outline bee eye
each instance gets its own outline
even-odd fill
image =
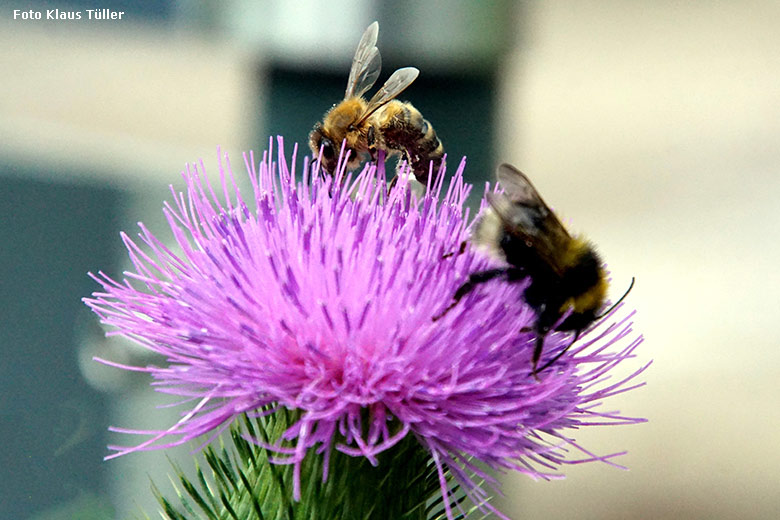
[[[323,138],[321,142],[322,154],[325,159],[331,159],[335,156],[335,151],[331,139]]]

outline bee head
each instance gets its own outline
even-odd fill
[[[321,157],[321,166],[328,174],[332,174],[335,170],[338,158],[338,152],[332,139],[326,136],[320,123],[316,123],[309,136],[309,145],[314,157]]]
[[[336,140],[327,134],[321,123],[317,123],[312,130],[309,136],[309,145],[314,157],[321,157],[321,167],[328,174],[333,175],[336,170],[341,149],[341,142]],[[349,159],[347,163],[347,169],[352,170],[359,166],[361,160],[360,156],[349,144],[350,139],[347,137],[347,143],[344,151],[345,155],[348,154]]]

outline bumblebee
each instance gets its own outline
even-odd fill
[[[333,175],[336,169],[342,142],[345,142],[345,153],[349,153],[347,164],[349,170],[354,169],[368,156],[375,161],[378,150],[384,150],[387,155],[402,155],[407,161],[416,179],[425,185],[428,180],[429,170],[437,173],[442,163],[444,149],[432,126],[411,103],[399,101],[394,99],[418,77],[419,70],[413,67],[397,69],[368,102],[362,97],[375,83],[381,68],[381,57],[377,47],[378,23],[374,22],[365,31],[358,45],[351,67],[344,98],[324,115],[323,121],[316,124],[309,136],[310,148],[316,157],[322,150],[321,165],[327,173]]]
[[[452,303],[432,320],[438,320],[458,303],[460,299],[480,285],[494,279],[502,279],[509,283],[519,283],[528,279],[523,298],[536,313],[536,320],[532,330],[535,334],[535,346],[532,359],[534,377],[557,361],[578,338],[581,332],[594,322],[605,315],[627,295],[633,285],[633,279],[627,292],[606,312],[599,314],[605,302],[608,286],[603,263],[591,244],[579,237],[571,236],[554,213],[546,204],[526,176],[511,165],[503,164],[497,169],[497,180],[505,193],[488,195],[489,208],[477,222],[471,240],[473,244],[504,260],[507,266],[474,272],[455,292]],[[541,367],[537,368],[542,354],[546,335],[552,330],[573,332],[572,342]]]

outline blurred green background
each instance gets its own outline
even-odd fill
[[[578,439],[598,454],[627,449],[628,473],[598,464],[568,467],[565,481],[535,482],[516,474],[506,477],[500,506],[513,518],[574,519],[780,518],[780,443],[778,298],[780,167],[780,3],[768,0],[705,3],[597,1],[525,2],[509,1],[260,1],[46,2],[19,4],[0,0],[0,287],[2,364],[0,368],[0,518],[127,518],[157,511],[148,479],[168,492],[169,463],[159,453],[136,454],[103,463],[107,443],[130,441],[107,434],[107,425],[154,429],[170,425],[174,410],[148,411],[163,400],[151,392],[146,378],[97,365],[91,356],[144,364],[146,354],[119,340],[108,340],[80,299],[98,288],[85,274],[100,269],[117,276],[128,266],[118,231],[134,234],[140,219],[161,237],[168,237],[161,208],[185,163],[201,160],[214,171],[217,145],[230,153],[236,167],[244,150],[263,152],[270,136],[285,135],[288,152],[296,141],[307,154],[306,137],[313,123],[343,94],[352,54],[365,26],[378,19],[384,81],[396,67],[417,66],[422,75],[400,98],[413,102],[437,129],[453,165],[467,155],[467,178],[478,185],[490,178],[497,162],[511,162],[527,173],[574,231],[585,230],[609,264],[617,288],[638,279],[628,304],[638,309],[637,328],[647,336],[641,355],[655,360],[644,389],[614,398],[606,407],[651,419],[646,425],[575,432]],[[124,10],[122,21],[14,21],[13,9],[97,9]],[[173,455],[186,463],[188,448]]]

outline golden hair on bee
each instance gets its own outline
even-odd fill
[[[357,168],[365,158],[376,160],[378,150],[384,150],[387,155],[400,155],[405,158],[417,180],[424,184],[428,182],[429,172],[437,173],[442,164],[444,149],[432,126],[411,103],[399,101],[394,99],[418,77],[420,71],[412,66],[396,70],[379,90],[367,101],[363,96],[374,84],[381,70],[381,57],[376,45],[378,34],[378,23],[374,22],[365,31],[358,45],[351,67],[344,98],[325,113],[323,120],[315,125],[309,136],[309,144],[313,154],[318,157],[321,151],[321,164],[324,171],[333,176],[337,165],[342,144],[349,155],[346,166],[350,170]]]
[[[506,262],[505,266],[473,273],[455,292],[452,303],[432,319],[437,321],[458,304],[461,299],[479,285],[498,278],[510,283],[529,282],[524,291],[524,301],[537,313],[533,328],[536,338],[532,361],[532,373],[534,377],[558,360],[578,338],[581,332],[606,314],[626,296],[633,286],[633,279],[627,292],[607,311],[600,313],[605,304],[608,284],[602,261],[590,243],[583,238],[571,236],[552,210],[547,205],[525,175],[511,165],[501,164],[497,171],[497,181],[503,189],[503,194],[488,194],[489,207],[476,223],[471,240],[472,244]],[[573,332],[572,342],[538,369],[547,334],[553,330]]]

